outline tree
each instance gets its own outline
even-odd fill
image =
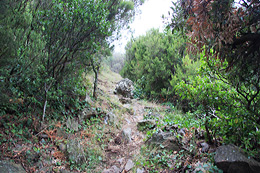
[[[93,94],[93,98],[97,99],[97,94],[98,76],[101,65],[101,63],[105,57],[109,56],[111,54],[110,52],[110,48],[106,46],[109,46],[107,45],[103,45],[101,49],[100,48],[99,52],[95,53],[91,59],[90,62],[91,60],[91,66],[95,76],[94,79],[94,85]]]
[[[234,143],[243,147],[249,151],[252,156],[259,157],[259,141],[260,115],[260,93],[260,67],[260,61],[259,57],[260,53],[260,20],[259,16],[260,12],[260,3],[255,0],[243,0],[238,2],[230,0],[223,0],[219,1],[213,0],[179,0],[178,3],[181,12],[178,17],[174,16],[170,25],[174,30],[179,28],[174,26],[179,23],[175,19],[182,19],[181,26],[188,36],[188,42],[187,44],[188,52],[194,54],[201,53],[203,60],[201,67],[201,72],[199,76],[187,82],[181,82],[176,86],[181,97],[188,99],[189,104],[194,106],[195,110],[197,116],[201,117],[205,114],[205,125],[208,135],[213,139],[210,133],[216,134],[224,137],[224,141]]]
[[[212,70],[215,70],[224,79],[228,79],[229,83],[235,88],[241,97],[237,98],[244,104],[244,108],[251,112],[252,116],[256,116],[256,122],[260,125],[260,113],[258,107],[259,103],[260,83],[260,58],[259,60],[260,52],[260,4],[257,0],[240,1],[236,4],[235,1],[225,0],[218,1],[214,0],[190,0],[186,1],[180,0],[179,3],[182,9],[181,17],[187,20],[186,26],[187,35],[190,39],[190,43],[188,45],[188,50],[193,53],[204,52],[205,50],[205,55],[208,59],[213,58],[219,58],[222,62],[227,61],[229,65],[223,69],[220,63],[218,66],[211,66]],[[170,26],[175,26],[174,20]],[[213,50],[213,57],[211,50]]]
[[[143,79],[144,83],[140,84],[143,90],[147,95],[149,97],[156,97],[164,95],[163,97],[167,97],[167,91],[171,90],[170,81],[172,77],[175,73],[175,68],[177,64],[181,64],[181,60],[184,54],[184,39],[177,32],[173,34],[170,32],[160,33],[159,30],[153,29],[148,31],[145,36],[141,36],[138,38],[133,40],[127,44],[126,51],[126,63],[124,68],[122,69],[121,74],[125,77],[127,77],[134,81]],[[161,92],[162,90],[166,91],[162,94]]]
[[[61,105],[68,106],[69,102],[77,100],[78,94],[78,90],[74,88],[78,86],[80,74],[85,67],[83,62],[89,62],[94,56],[101,49],[104,41],[108,45],[113,32],[118,30],[130,21],[129,19],[134,15],[137,6],[141,4],[143,0],[133,0],[129,1],[119,0],[65,0],[43,1],[39,0],[31,1],[25,0],[21,1],[13,0],[5,0],[0,2],[2,10],[0,24],[1,44],[1,69],[1,78],[0,82],[1,90],[8,98],[16,98],[22,97],[25,101],[26,107],[32,104],[37,107],[43,107],[43,118],[44,118],[48,100],[54,104],[48,104],[58,109]],[[7,103],[1,100],[2,105]]]

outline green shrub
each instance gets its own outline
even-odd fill
[[[210,66],[216,66],[221,63],[218,59],[209,62],[205,61],[202,54],[201,59],[201,66],[199,75],[195,77],[189,77],[184,81],[180,81],[175,87],[175,89],[181,99],[187,101],[194,115],[199,119],[203,120],[203,125],[206,131],[209,142],[217,142],[216,139],[222,139],[222,143],[233,143],[246,149],[251,155],[256,156],[259,150],[257,152],[257,146],[259,146],[259,142],[260,134],[258,130],[260,127],[257,123],[257,118],[255,114],[247,109],[243,101],[243,97],[237,88],[231,85],[229,81],[221,76],[215,71],[210,68]],[[227,62],[222,62],[222,65],[227,65]],[[248,89],[249,94],[254,91]],[[254,99],[258,100],[259,96]]]

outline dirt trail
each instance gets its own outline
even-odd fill
[[[142,120],[145,113],[145,106],[142,101],[135,99],[131,99],[132,103],[128,104],[122,104],[122,109],[125,108],[131,111],[125,113],[121,115],[115,115],[117,116],[121,116],[121,126],[115,134],[114,138],[108,145],[106,152],[106,168],[110,168],[114,165],[121,169],[122,172],[124,172],[127,161],[132,160],[134,163],[136,158],[140,153],[141,146],[144,144],[144,140],[145,134],[137,130],[137,123]],[[106,95],[108,95],[111,100],[116,100],[118,101],[121,96],[116,96],[113,92],[116,86],[116,83],[122,78],[113,78],[113,77],[109,79],[107,75],[102,75],[101,73],[101,78],[99,82],[99,86]],[[124,138],[123,131],[130,128],[131,130],[131,139],[128,143]],[[134,172],[132,168],[129,172]]]

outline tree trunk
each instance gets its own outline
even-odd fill
[[[46,111],[47,103],[47,94],[48,90],[45,82],[45,99],[44,106],[43,110],[42,121],[44,121]]]
[[[95,65],[94,61],[92,60],[91,59],[92,68],[95,75],[94,83],[93,96],[94,99],[97,99],[97,92],[96,94],[97,90],[98,80],[98,76],[100,65],[100,64]]]
[[[95,68],[94,72],[95,74],[94,85],[93,94],[93,98],[97,99],[97,95],[96,92],[97,88],[98,76],[98,72]]]
[[[213,144],[212,134],[211,136],[208,126],[208,121],[207,117],[206,117],[205,126],[206,131],[209,144]],[[209,116],[208,115],[208,113],[206,113],[206,116]]]

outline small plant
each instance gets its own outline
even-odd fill
[[[143,157],[138,160],[137,159],[136,165],[140,165],[144,167],[150,172],[157,173],[155,172],[160,172],[160,170],[164,170],[166,168],[168,169],[172,166],[170,165],[172,158],[172,153],[171,151],[163,150],[158,150],[158,148],[154,148],[150,146],[151,147],[142,146],[141,149],[141,154]]]

